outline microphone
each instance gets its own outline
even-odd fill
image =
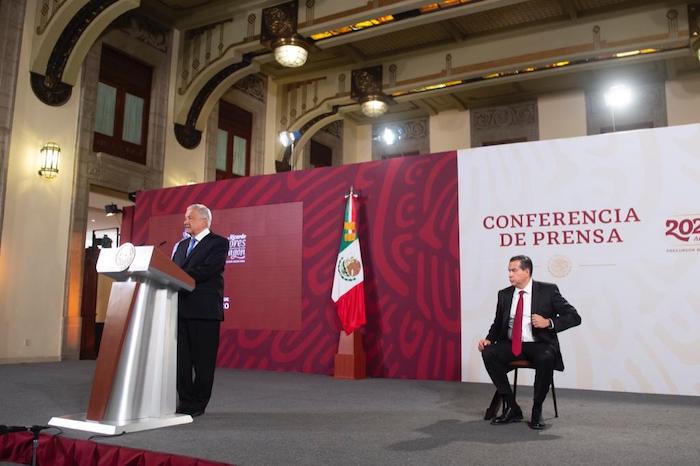
[[[166,240],[164,240],[158,244],[158,247],[165,245],[168,241]]]
[[[23,432],[28,430],[28,426],[14,426],[0,425],[0,435],[4,435],[9,433],[18,432]]]

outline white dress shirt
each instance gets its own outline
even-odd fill
[[[523,307],[522,330],[522,342],[534,342],[531,319],[532,287],[532,280],[530,280],[524,289],[521,290],[525,292],[523,295]],[[512,332],[515,315],[521,289],[516,287],[514,291],[510,312],[508,336],[512,340]]]

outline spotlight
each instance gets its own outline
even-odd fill
[[[113,216],[115,215],[124,212],[114,203],[109,204],[105,205],[105,212],[106,216]]]
[[[382,133],[380,137],[383,142],[387,145],[392,145],[396,142],[397,138],[397,135],[395,131],[388,127],[386,127]]]
[[[301,131],[283,131],[279,133],[279,141],[284,147],[288,147],[291,145],[301,137]]]
[[[629,105],[632,100],[632,91],[628,86],[621,84],[611,86],[604,96],[606,106],[613,108],[621,108]]]

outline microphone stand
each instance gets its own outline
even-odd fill
[[[40,431],[51,428],[51,426],[36,425],[28,426],[12,426],[0,425],[0,435],[15,432],[30,432],[33,434],[32,447],[32,455],[31,466],[37,466],[37,453],[39,445],[39,441]]]

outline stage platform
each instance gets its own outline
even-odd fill
[[[555,419],[550,397],[545,403],[544,413],[549,429],[535,432],[522,423],[494,427],[481,419],[494,391],[491,385],[453,382],[386,379],[340,380],[318,375],[218,369],[212,401],[206,414],[185,425],[92,440],[101,444],[168,453],[240,465],[302,464],[307,465],[380,465],[434,464],[438,465],[647,464],[697,465],[700,457],[700,397],[680,397],[557,389],[560,417]],[[50,417],[85,412],[95,362],[71,361],[61,363],[0,365],[0,425],[48,424]],[[518,400],[529,417],[531,389],[523,387],[518,390]],[[65,429],[63,436],[85,440],[93,434]]]

